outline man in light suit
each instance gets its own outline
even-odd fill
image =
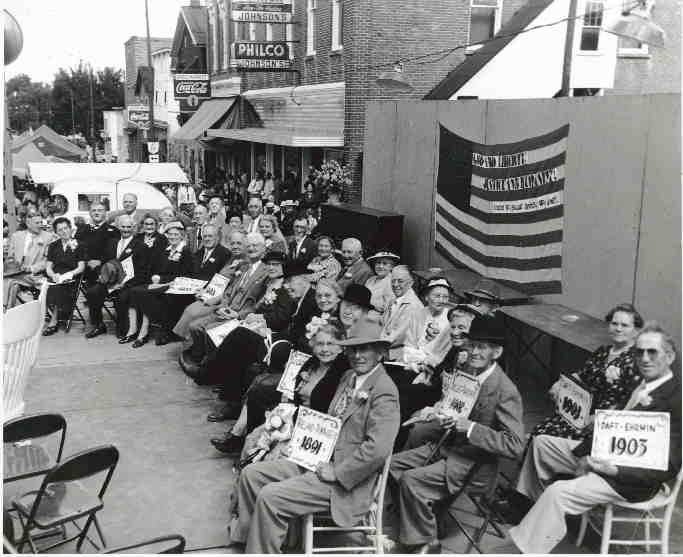
[[[36,213],[26,216],[26,223],[27,229],[14,232],[10,238],[8,255],[4,265],[3,289],[4,293],[4,306],[8,309],[15,305],[17,297],[23,289],[39,287],[38,275],[44,274],[46,266],[48,245],[53,241],[54,236],[51,232],[43,231],[41,227],[42,219],[41,214]]]
[[[107,223],[114,223],[118,217],[125,214],[133,218],[136,226],[136,232],[142,232],[142,223],[144,219],[144,213],[137,210],[138,199],[136,194],[131,193],[125,193],[122,199],[122,203],[123,209],[120,210],[110,211],[107,216]]]
[[[380,363],[386,352],[386,343],[380,338],[380,324],[365,318],[354,326],[348,339],[339,343],[344,346],[352,368],[344,374],[327,413],[341,419],[342,425],[330,463],[320,463],[314,473],[284,459],[251,464],[242,471],[238,487],[239,520],[231,536],[233,543],[246,543],[245,553],[281,553],[290,520],[313,512],[328,511],[337,525],[347,527],[356,524],[368,510],[377,476],[391,451],[400,421],[397,389]]]
[[[357,238],[348,238],[342,241],[341,247],[343,266],[337,278],[337,282],[343,292],[345,292],[348,285],[353,283],[363,285],[374,274],[371,268],[362,257],[362,244]]]
[[[480,389],[474,406],[468,418],[443,417],[433,421],[433,442],[394,455],[390,469],[394,498],[400,510],[399,538],[405,552],[412,552],[423,546],[430,547],[437,543],[436,519],[432,507],[433,503],[458,491],[472,466],[477,463],[483,465],[472,482],[484,482],[497,472],[497,461],[499,456],[516,459],[522,454],[524,447],[523,409],[521,396],[514,384],[510,381],[496,362],[503,352],[504,329],[492,319],[475,318],[468,334],[468,356],[466,372],[477,377]],[[440,447],[434,441],[439,440],[447,429],[451,431]],[[433,463],[425,462],[433,454]]]
[[[534,438],[520,474],[517,490],[536,502],[518,525],[510,529],[509,534],[517,550],[527,553],[549,553],[566,535],[566,515],[581,515],[595,506],[613,502],[640,502],[651,498],[659,491],[663,483],[673,480],[681,467],[681,381],[671,371],[676,352],[673,338],[655,323],[646,323],[635,342],[636,362],[643,381],[634,391],[624,409],[647,412],[664,412],[670,415],[669,463],[667,471],[621,466],[591,457],[592,435],[579,441],[542,434]],[[573,479],[553,481],[557,475],[575,475]]]
[[[409,325],[413,316],[424,307],[421,301],[412,288],[413,280],[409,267],[400,265],[391,270],[391,287],[395,297],[391,304],[390,303],[382,317],[383,325],[382,337],[390,342],[390,355],[391,359],[400,357],[401,350],[404,344]]]

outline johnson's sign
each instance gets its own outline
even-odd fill
[[[262,23],[290,23],[292,20],[292,4],[291,0],[265,0],[261,1],[247,0],[232,0],[232,20],[239,22]]]
[[[239,69],[255,71],[271,71],[286,70],[292,68],[292,61],[290,58],[290,51],[288,42],[278,41],[272,42],[236,42],[231,44],[231,67]]]
[[[174,74],[174,95],[175,99],[185,99],[191,96],[199,98],[211,98],[211,93],[210,82],[208,74]]]

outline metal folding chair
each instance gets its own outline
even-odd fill
[[[46,474],[57,464],[61,461],[67,426],[65,418],[61,414],[47,413],[41,413],[15,418],[3,424],[3,483],[7,483]],[[57,453],[55,457],[51,455],[42,443],[36,443],[35,439],[49,436],[61,432]]]
[[[97,551],[101,548],[87,536],[90,524],[94,524],[103,547],[107,546],[95,514],[103,508],[103,498],[112,476],[119,458],[119,452],[114,446],[108,445],[79,452],[57,465],[46,474],[38,490],[30,491],[13,499],[12,508],[17,511],[22,530],[17,543],[19,553],[27,542],[34,554],[38,552],[32,533],[36,530],[49,530],[72,523],[79,532],[68,539],[64,528],[63,539],[45,547],[40,547],[43,552],[77,539],[76,550],[80,551],[83,542],[87,539]],[[98,493],[94,493],[81,484],[79,480],[107,472]],[[85,522],[82,527],[75,521],[85,517]]]
[[[86,321],[78,306],[78,299],[81,293],[83,281],[83,276],[81,273],[74,281],[73,294],[72,299],[71,308],[67,309],[67,315],[68,315],[65,326],[65,332],[69,332],[71,328],[75,312],[77,315],[77,319],[85,325]]]
[[[182,535],[174,534],[156,538],[133,544],[101,552],[104,554],[129,553],[162,554],[183,554],[186,542],[185,538]]]

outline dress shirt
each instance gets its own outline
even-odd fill
[[[356,378],[354,393],[355,394],[360,390],[362,386],[369,377],[379,368],[380,364],[378,363],[371,371],[365,374],[361,375],[354,374]]]
[[[215,247],[208,250],[205,250],[205,253],[203,257],[202,264],[203,265],[206,263],[211,256],[215,249]]]
[[[496,362],[494,361],[490,367],[485,371],[476,376],[476,379],[480,387],[482,386],[484,382],[488,379],[496,367]],[[473,428],[476,422],[472,422],[469,427],[467,431],[467,438],[469,439]]]
[[[131,235],[130,237],[126,238],[122,238],[118,241],[117,248],[117,253],[116,257],[119,258],[128,246],[134,237]]]
[[[658,379],[648,382],[644,380],[641,383],[633,392],[624,409],[629,410],[631,409],[641,402],[642,397],[649,395],[653,391],[672,378],[673,376],[671,371]]]
[[[24,257],[27,257],[28,253],[29,250],[33,242],[36,241],[39,236],[39,234],[34,234],[30,232],[29,231],[26,235],[23,253],[24,253]]]
[[[296,246],[294,257],[294,258],[298,258],[300,250],[306,238],[306,235],[304,235],[301,239],[300,241],[297,241]]]
[[[252,220],[249,226],[248,233],[259,232],[259,225],[261,217],[261,215],[259,215],[259,216]]]

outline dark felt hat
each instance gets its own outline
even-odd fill
[[[370,310],[375,309],[371,302],[371,291],[366,287],[360,284],[352,283],[347,287],[342,300],[352,303]]]
[[[307,268],[307,264],[303,262],[297,261],[289,261],[284,263],[283,270],[283,278],[288,278],[293,276],[308,275],[313,274],[313,271]]]
[[[470,339],[468,340],[490,342],[496,344],[502,347],[505,346],[505,328],[499,318],[487,316],[475,317],[466,336]]]
[[[347,339],[337,342],[342,346],[356,346],[379,343],[389,346],[391,342],[382,337],[382,327],[378,320],[367,316],[360,319],[351,327]]]
[[[465,290],[465,294],[479,298],[487,299],[498,302],[500,299],[500,288],[496,283],[489,279],[484,278],[478,281],[473,288],[469,290]]]
[[[268,250],[265,254],[261,260],[265,263],[273,261],[283,263],[287,260],[287,255],[283,251],[279,250]]]

